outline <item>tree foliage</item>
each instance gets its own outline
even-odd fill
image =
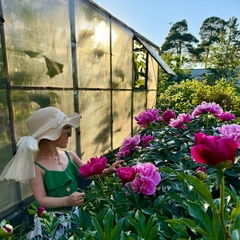
[[[202,25],[200,29],[200,33],[199,33],[201,40],[201,42],[198,47],[200,54],[201,52],[200,59],[204,64],[206,69],[208,66],[208,59],[210,54],[211,48],[214,44],[219,42],[220,40],[220,35],[221,33],[225,33],[227,24],[227,22],[217,17],[210,17],[205,20]]]
[[[188,112],[192,110],[193,106],[200,104],[203,101],[210,102],[214,102],[223,106],[224,110],[227,111],[233,112],[236,116],[240,117],[240,97],[235,86],[229,82],[225,80],[221,80],[216,82],[216,84],[212,86],[208,85],[206,80],[199,81],[192,79],[194,80],[186,80],[179,83],[175,83],[169,86],[165,91],[161,93],[157,101],[157,107],[164,110],[169,108],[177,111]]]
[[[188,25],[186,20],[182,20],[182,21],[177,22],[172,26],[168,35],[164,43],[161,48],[161,52],[165,52],[169,51],[173,53],[175,58],[174,59],[177,67],[181,68],[181,63],[182,59],[184,56],[185,52],[190,52],[193,48],[193,44],[198,42],[197,38],[192,35],[192,34],[188,32]]]

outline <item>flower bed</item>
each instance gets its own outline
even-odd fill
[[[71,231],[71,239],[165,239],[202,239],[215,240],[240,239],[240,204],[239,200],[240,186],[240,165],[238,160],[240,141],[240,127],[235,116],[231,113],[224,112],[218,104],[204,102],[196,107],[192,113],[182,113],[178,114],[170,109],[162,113],[160,109],[147,109],[135,118],[138,124],[142,127],[142,131],[134,136],[124,139],[120,148],[103,156],[94,158],[80,169],[84,177],[92,179],[91,183],[85,190],[85,202],[79,210],[79,214],[71,216],[74,227]],[[106,166],[108,161],[110,164],[117,159],[125,159],[124,166],[118,169],[116,174],[101,179],[99,176]],[[48,227],[54,224],[55,218],[48,218]]]

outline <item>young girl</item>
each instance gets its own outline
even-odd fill
[[[70,219],[70,213],[76,211],[77,207],[82,205],[84,201],[84,193],[78,192],[77,180],[80,175],[79,170],[83,163],[79,157],[74,152],[63,150],[67,147],[69,139],[71,136],[72,127],[75,128],[79,127],[80,121],[80,117],[78,113],[74,113],[68,117],[61,111],[54,107],[46,107],[36,111],[28,118],[26,123],[29,135],[23,137],[19,140],[17,153],[5,168],[0,177],[0,181],[4,179],[8,180],[12,179],[23,182],[30,181],[31,188],[38,205],[44,207],[47,212],[54,212],[61,222],[56,228],[54,234],[54,239],[58,239],[61,236],[67,236],[67,232],[71,227],[71,223],[66,220]],[[31,239],[52,239],[44,230],[44,226],[41,222],[41,218],[35,216],[34,223],[34,229],[31,234]],[[116,172],[116,168],[120,166],[123,161],[117,161],[104,171],[105,176]]]

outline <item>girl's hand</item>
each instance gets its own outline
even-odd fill
[[[118,160],[114,162],[109,168],[105,169],[102,175],[103,176],[107,176],[112,174],[116,172],[116,169],[121,167],[121,164],[125,163],[124,162],[124,160]]]
[[[67,197],[67,201],[69,206],[79,206],[83,204],[84,203],[84,199],[85,193],[75,192],[73,193]]]

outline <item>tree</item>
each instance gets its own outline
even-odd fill
[[[182,21],[177,22],[172,26],[168,35],[166,39],[161,48],[161,53],[168,52],[172,52],[175,62],[177,68],[179,68],[184,64],[186,59],[184,58],[186,54],[194,48],[193,45],[194,44],[198,43],[198,39],[188,32],[188,25],[186,20],[182,20]]]
[[[204,63],[206,70],[208,66],[208,62],[210,54],[211,48],[214,44],[219,42],[220,40],[220,33],[224,33],[226,32],[227,22],[224,20],[220,18],[216,17],[210,17],[205,20],[204,21],[200,29],[199,36],[200,34],[201,42],[197,48],[194,52],[197,59]]]
[[[235,82],[239,79],[240,75],[240,67],[239,69],[240,61],[240,31],[238,30],[237,17],[232,17],[227,21],[223,31],[220,32],[218,36],[218,42],[211,45],[211,51],[209,51],[208,62],[208,68],[209,72],[208,81],[213,83],[217,80],[224,78],[229,81]]]

